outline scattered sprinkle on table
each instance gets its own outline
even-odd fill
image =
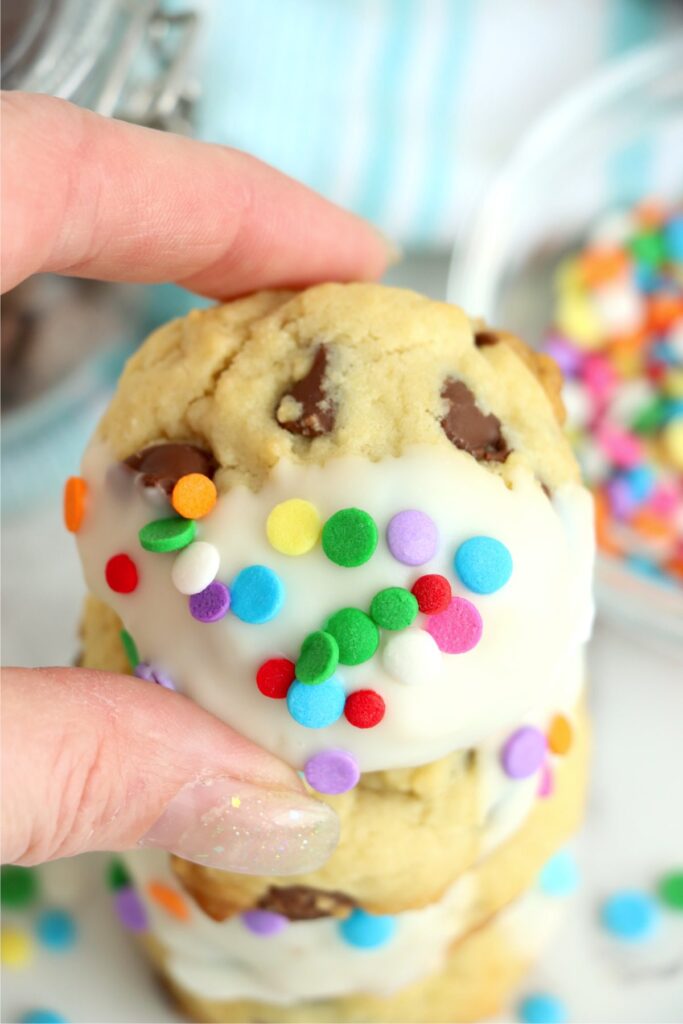
[[[334,513],[326,522],[322,531],[322,546],[327,557],[336,564],[345,567],[357,567],[367,562],[373,555],[378,543],[378,530],[373,518],[365,511],[355,508],[347,508]]]
[[[655,901],[648,893],[636,890],[623,890],[610,896],[602,905],[600,915],[603,926],[616,938],[626,942],[638,942],[648,939],[657,929],[660,916],[659,909]]]
[[[322,525],[320,516],[315,506],[306,500],[293,498],[285,501],[275,506],[269,514],[266,524],[267,538],[274,549],[286,555],[295,557],[303,555],[311,551],[319,539]]]

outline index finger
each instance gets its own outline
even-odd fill
[[[2,94],[3,137],[2,158],[3,291],[32,274],[47,271],[83,277],[145,283],[172,281],[210,297],[226,298],[258,288],[294,286],[326,280],[373,279],[382,273],[392,250],[371,226],[245,153],[111,120],[51,97],[17,93]]]

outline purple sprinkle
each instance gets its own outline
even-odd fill
[[[510,778],[519,779],[528,778],[539,770],[543,763],[546,752],[546,737],[539,729],[529,726],[525,726],[514,732],[509,738],[503,748],[501,757],[504,770]]]
[[[317,753],[308,760],[304,769],[304,776],[311,787],[318,792],[331,795],[336,795],[344,793],[355,787],[360,777],[359,767],[353,755],[346,751],[338,749],[332,749]]]
[[[169,690],[175,691],[176,687],[170,678],[159,669],[145,662],[141,662],[134,668],[134,675],[143,680],[155,683]]]
[[[219,581],[215,580],[199,593],[190,596],[188,604],[190,612],[196,620],[207,623],[218,621],[226,615],[230,606],[230,592],[227,586]]]
[[[438,532],[436,524],[427,514],[418,510],[408,509],[397,513],[388,524],[386,537],[389,549],[394,557],[403,564],[415,566],[424,564],[435,556],[438,545]]]
[[[560,335],[553,335],[546,340],[543,345],[543,351],[554,359],[565,377],[572,377],[577,376],[581,368],[584,358],[581,352]]]
[[[254,909],[244,912],[241,916],[244,925],[253,933],[260,936],[272,936],[277,934],[284,930],[289,924],[289,920],[283,915],[273,912],[265,910]]]
[[[118,889],[114,896],[114,903],[116,912],[123,926],[127,929],[134,932],[142,932],[147,930],[148,925],[147,912],[134,887],[130,886],[125,886]]]
[[[607,483],[607,492],[611,511],[616,518],[622,521],[628,520],[633,515],[638,503],[634,498],[631,486],[625,477],[615,477]]]

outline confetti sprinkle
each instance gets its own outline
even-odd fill
[[[400,512],[393,516],[387,528],[386,538],[389,549],[394,558],[404,564],[412,566],[423,565],[434,557],[438,548],[439,539],[437,525],[426,513],[412,508]]]
[[[405,629],[412,624],[418,614],[418,601],[410,591],[400,587],[391,587],[384,589],[376,594],[372,600],[370,607],[370,614],[376,625],[384,629],[394,631]]]
[[[132,879],[123,861],[119,858],[112,858],[108,866],[106,878],[107,878],[107,884],[110,889],[115,890],[125,887],[130,887],[132,884]]]
[[[317,631],[307,635],[302,644],[300,654],[295,666],[296,678],[300,682],[312,685],[317,685],[332,676],[337,667],[339,660],[339,648],[335,637],[324,631]]]
[[[382,653],[382,660],[385,669],[393,678],[407,685],[417,685],[431,682],[439,677],[443,669],[443,657],[434,638],[427,631],[410,629],[391,637],[386,644]]]
[[[180,477],[173,487],[171,498],[172,507],[181,516],[187,519],[196,520],[203,518],[209,514],[215,506],[217,499],[217,489],[211,478],[201,473],[193,472]]]
[[[338,720],[344,712],[345,696],[344,688],[336,675],[317,685],[311,685],[295,680],[287,694],[287,707],[292,718],[300,724],[308,728],[317,729],[323,728]]]
[[[436,614],[446,610],[450,602],[452,595],[451,585],[445,577],[437,574],[429,574],[421,577],[416,581],[411,590],[418,603],[419,612],[429,615]]]
[[[256,680],[258,689],[264,696],[275,699],[284,699],[295,678],[295,665],[291,660],[284,658],[272,658],[261,665],[257,672]]]
[[[271,937],[280,933],[288,928],[290,923],[288,919],[283,915],[272,911],[257,909],[253,909],[245,912],[241,915],[241,919],[246,928],[252,933],[261,937]]]
[[[1,928],[0,935],[0,962],[9,969],[19,970],[28,966],[34,957],[34,948],[29,934],[23,929],[8,925]]]
[[[112,591],[123,594],[132,593],[137,587],[139,578],[137,567],[131,558],[126,553],[120,553],[110,558],[106,564],[105,571],[105,580]]]
[[[63,909],[56,908],[44,910],[39,916],[36,925],[36,935],[42,945],[54,952],[63,952],[73,948],[77,941],[78,931],[75,917]]]
[[[554,754],[560,756],[566,755],[570,751],[573,740],[573,730],[570,722],[567,717],[561,714],[557,714],[553,718],[550,724],[547,740],[550,751]]]
[[[121,923],[127,930],[138,933],[146,931],[148,927],[148,919],[145,907],[133,886],[122,886],[115,891],[114,898],[114,907]]]
[[[146,662],[141,662],[134,668],[134,674],[137,678],[157,684],[170,691],[175,691],[176,687],[171,679],[160,669]]]
[[[349,723],[357,728],[365,729],[377,726],[383,720],[386,708],[385,702],[379,694],[369,688],[353,692],[347,696],[344,711],[345,716]]]
[[[300,556],[311,551],[319,539],[322,525],[320,516],[314,505],[302,499],[290,499],[275,506],[269,514],[266,524],[266,532],[268,540],[274,549],[288,556]]]
[[[557,853],[545,864],[540,873],[538,883],[541,890],[548,895],[557,896],[564,896],[569,894],[577,888],[579,883],[579,872],[575,857],[568,850],[562,850]]]
[[[322,546],[327,557],[336,564],[345,567],[357,567],[367,562],[375,552],[378,541],[378,531],[375,522],[367,512],[356,508],[347,508],[337,512],[328,519],[322,530]]]
[[[179,517],[167,517],[147,523],[139,532],[139,540],[142,548],[150,552],[161,553],[179,550],[187,546],[196,538],[196,524],[194,520],[190,520]]]
[[[68,1019],[56,1011],[45,1008],[36,1008],[26,1011],[19,1019],[19,1024],[69,1024]]]
[[[517,779],[527,778],[539,771],[543,763],[547,747],[545,735],[538,729],[531,726],[524,726],[514,732],[506,742],[501,753],[501,761],[504,771],[510,778]]]
[[[659,911],[656,903],[648,893],[633,890],[623,890],[612,895],[603,903],[600,914],[601,923],[614,937],[626,942],[638,942],[648,939],[657,929],[659,922]]]
[[[347,918],[338,924],[338,929],[341,937],[347,944],[359,949],[369,950],[378,948],[389,943],[396,933],[397,925],[395,917],[387,915],[372,915],[359,908],[355,908]]]
[[[234,580],[231,587],[231,602],[232,612],[242,621],[253,624],[262,624],[271,620],[278,614],[283,605],[285,597],[284,585],[277,574],[271,569],[262,565],[252,565],[241,571]]]
[[[446,610],[429,618],[426,629],[433,637],[441,651],[450,654],[466,653],[474,648],[482,637],[483,625],[479,612],[467,599],[453,596]]]
[[[518,1008],[519,1021],[523,1024],[566,1024],[568,1017],[568,1012],[564,1003],[557,997],[549,993],[539,992],[527,995],[520,1002]]]
[[[136,643],[130,633],[123,628],[119,634],[122,645],[130,666],[133,670],[139,664],[140,660],[139,654]]]
[[[454,562],[455,570],[462,583],[470,590],[477,594],[486,595],[492,594],[502,588],[510,578],[513,566],[511,554],[508,549],[502,542],[487,536],[476,536],[468,539],[459,546],[456,552]]]
[[[5,864],[0,870],[0,901],[2,906],[6,908],[21,909],[28,907],[36,900],[39,890],[38,875],[34,869]]]
[[[325,631],[337,641],[339,662],[346,665],[355,665],[363,663],[373,657],[379,645],[379,632],[374,622],[366,613],[358,609],[350,607],[342,609],[330,617],[325,624]]]
[[[151,901],[161,908],[169,915],[183,922],[189,921],[191,916],[189,907],[185,899],[178,891],[163,883],[153,880],[147,884],[147,893]]]
[[[218,549],[212,544],[202,541],[195,541],[187,546],[176,556],[171,573],[172,582],[177,590],[184,595],[194,595],[206,589],[215,579],[218,573],[220,565],[220,555]]]
[[[198,621],[206,623],[213,623],[223,618],[229,610],[231,602],[231,595],[229,589],[221,582],[216,580],[198,594],[190,596],[188,603],[189,610],[192,616]]]
[[[338,795],[353,789],[358,783],[360,776],[360,771],[356,760],[353,755],[346,751],[338,749],[323,750],[309,758],[304,767],[304,776],[309,785],[317,792],[330,795]]]
[[[671,910],[683,912],[683,869],[681,869],[670,872],[660,879],[658,886],[658,894],[661,901]]]
[[[66,481],[63,499],[63,515],[66,528],[69,532],[76,533],[80,530],[83,521],[87,496],[87,485],[84,479],[77,476],[72,476]]]

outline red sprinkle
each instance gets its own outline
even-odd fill
[[[351,725],[362,729],[374,727],[382,721],[385,713],[385,703],[382,697],[374,691],[365,689],[353,692],[347,696],[344,712],[345,716]]]
[[[411,591],[417,600],[420,612],[430,615],[440,613],[448,607],[452,596],[451,585],[445,577],[437,574],[427,574],[417,579]]]
[[[132,559],[126,554],[117,554],[109,559],[105,568],[105,578],[110,588],[116,593],[132,593],[138,585],[138,570]]]
[[[286,697],[288,690],[295,677],[295,664],[287,658],[272,658],[261,665],[256,676],[256,680],[259,691],[268,698],[281,699]]]

